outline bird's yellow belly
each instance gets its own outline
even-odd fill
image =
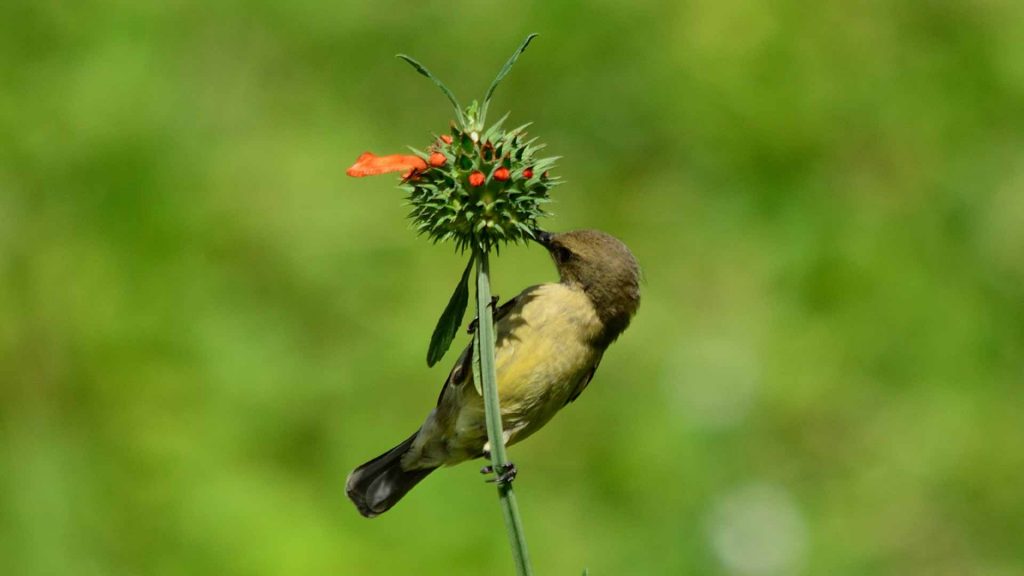
[[[498,323],[495,360],[503,423],[508,445],[524,439],[548,422],[567,402],[600,359],[600,352],[590,342],[600,325],[589,299],[584,294],[561,285],[544,285],[533,289],[521,304]],[[450,464],[478,455],[486,441],[483,401],[469,383],[463,387],[451,442]]]

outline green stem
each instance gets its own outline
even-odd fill
[[[478,363],[478,370],[474,370],[474,376],[479,376],[485,408],[485,415],[492,465],[496,472],[502,470],[508,462],[503,437],[503,430],[497,386],[494,352],[495,346],[495,337],[491,303],[488,252],[476,250],[475,257],[477,264],[477,292],[476,297],[478,322],[474,344],[475,359]],[[498,483],[498,494],[518,576],[528,576],[532,574],[525,538],[514,492],[511,484]]]

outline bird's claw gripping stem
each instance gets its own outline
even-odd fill
[[[508,462],[500,467],[495,477],[485,481],[491,483],[496,483],[500,485],[508,485],[513,482],[517,475],[517,466],[512,462]],[[491,465],[487,465],[480,469],[481,474],[491,474],[495,472],[495,468]]]

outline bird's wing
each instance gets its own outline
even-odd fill
[[[439,405],[450,385],[458,385],[467,378],[472,378],[472,340],[461,354],[453,367],[440,392],[438,398]],[[507,301],[496,309],[494,313],[494,323],[496,324],[510,313],[515,307],[526,291]],[[478,322],[478,318],[474,318],[468,326],[468,333],[475,334]]]
[[[520,294],[506,302],[497,308],[494,314],[494,322],[497,323],[509,314],[516,306],[523,294]]]
[[[565,404],[565,406],[575,401],[590,383],[600,363],[600,359],[599,357],[590,370],[580,380],[570,395]]]
[[[471,368],[472,356],[472,341],[464,350],[454,365],[441,390],[438,397],[437,404],[440,405],[450,385],[458,385],[467,377],[471,378],[472,366]]]
[[[511,312],[522,295],[521,294],[507,301],[499,307],[497,307],[493,315],[493,321],[497,323]],[[471,334],[475,333],[478,325],[479,319],[478,317],[474,317],[467,327],[467,333]],[[497,302],[497,297],[495,297],[495,302]]]

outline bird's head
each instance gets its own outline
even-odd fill
[[[563,233],[535,232],[535,240],[546,248],[553,258],[563,283],[583,290],[590,298],[608,330],[610,341],[615,339],[628,325],[639,305],[640,268],[634,256],[624,243],[609,234],[596,230],[576,230]]]

